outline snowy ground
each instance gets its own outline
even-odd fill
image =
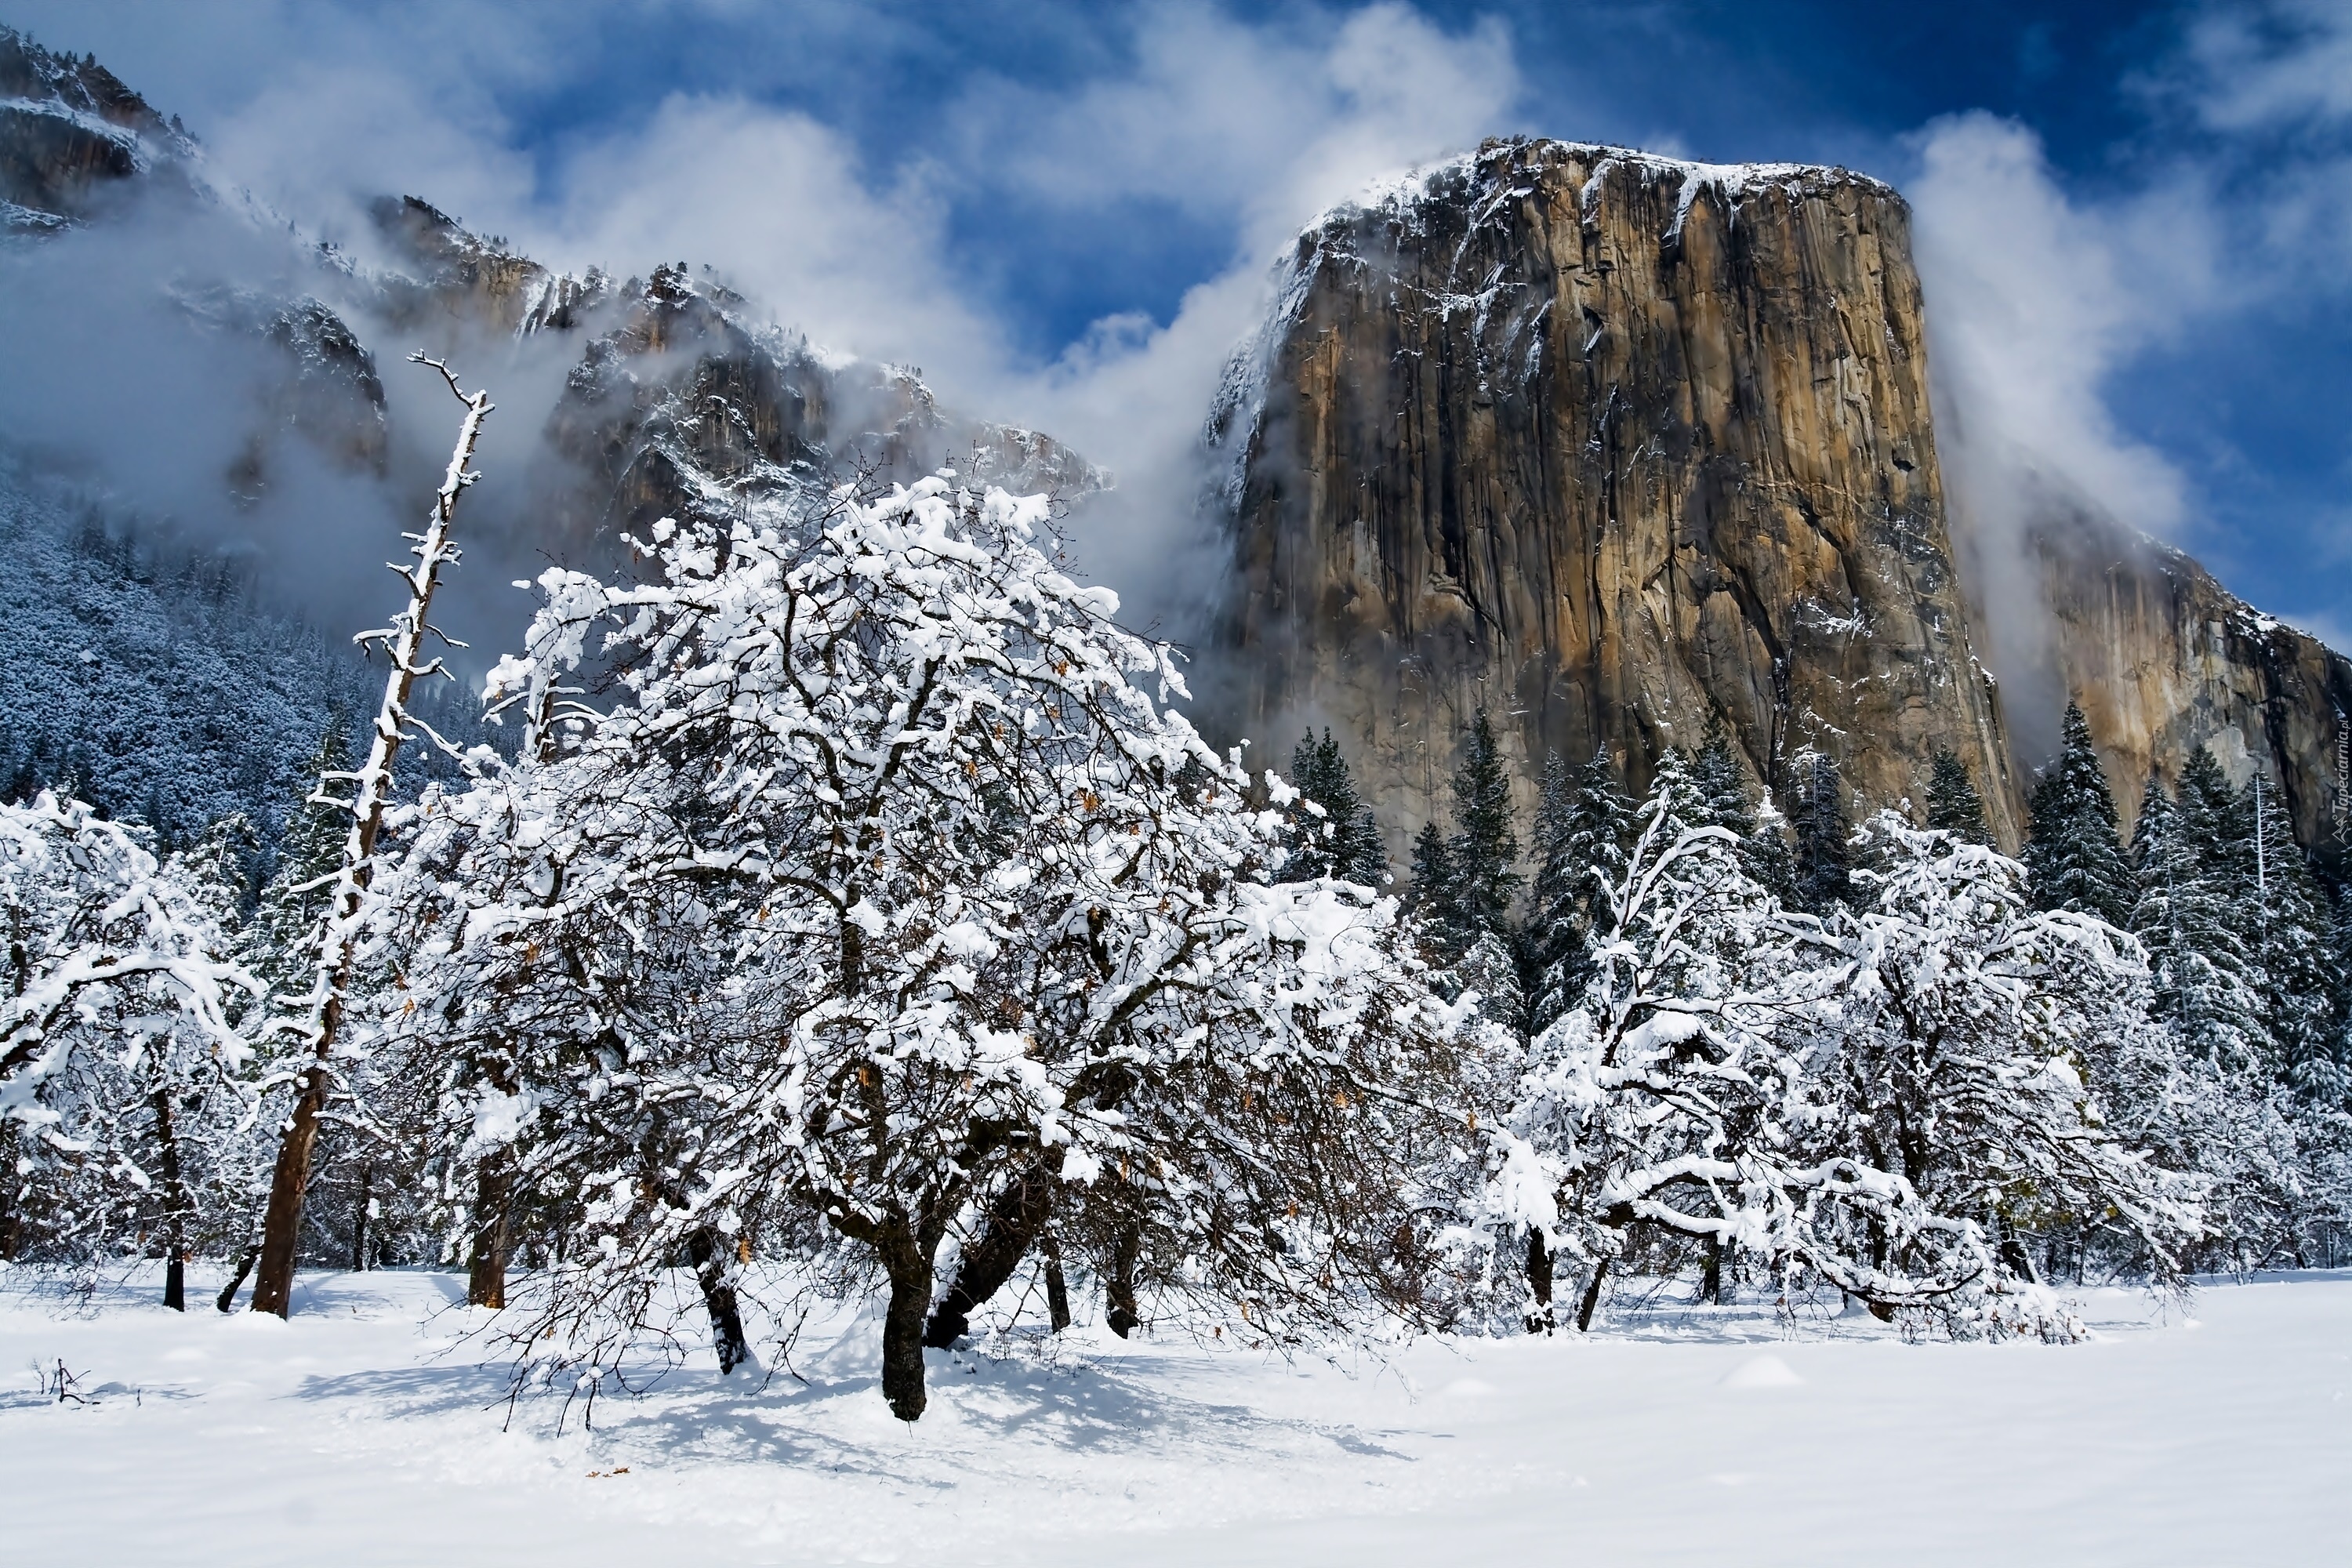
[[[0,1279],[0,1557],[9,1564],[563,1563],[1031,1563],[1108,1564],[1741,1563],[2284,1563],[2346,1561],[2352,1490],[2352,1271],[2210,1285],[2184,1318],[2123,1291],[2083,1296],[2099,1339],[2084,1346],[1900,1344],[1863,1318],[1781,1328],[1767,1310],[1654,1308],[1591,1340],[1423,1342],[1387,1369],[1297,1365],[1170,1341],[1131,1346],[1087,1336],[1068,1363],[935,1353],[930,1413],[912,1429],[890,1419],[873,1385],[870,1322],[803,1344],[799,1371],[754,1392],[692,1368],[645,1399],[600,1403],[595,1432],[553,1434],[553,1407],[526,1405],[502,1433],[497,1376],[450,1347],[471,1313],[446,1305],[461,1279],[415,1273],[306,1277],[293,1322],[201,1310],[181,1317],[127,1296],[66,1311],[58,1298]],[[41,1402],[31,1366],[63,1359],[85,1389],[121,1385],[88,1406]]]

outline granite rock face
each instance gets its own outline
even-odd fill
[[[164,121],[145,100],[94,59],[54,54],[15,30],[0,26],[0,235],[49,232],[91,216],[109,194],[144,175],[183,166],[195,149],[175,122]]]
[[[2038,529],[2033,540],[2053,650],[2063,681],[2084,708],[2127,827],[2151,771],[2171,788],[2192,748],[2207,747],[2233,784],[2242,788],[2259,773],[2278,790],[2301,843],[2318,851],[2338,876],[2352,870],[2345,853],[2352,829],[2352,756],[2347,756],[2347,711],[2352,711],[2352,660],[2234,597],[2191,557],[2106,520],[2077,514]]]
[[[1238,673],[1241,727],[1279,748],[1303,722],[1329,723],[1345,737],[1393,837],[1443,808],[1454,738],[1478,705],[1495,713],[1528,794],[1547,748],[1579,761],[1603,742],[1626,758],[1637,785],[1666,746],[1698,746],[1714,721],[1727,725],[1757,779],[1780,790],[1803,752],[1826,752],[1869,801],[1918,796],[1937,747],[1964,759],[2005,842],[2018,836],[2017,797],[1991,688],[1972,655],[1938,477],[1906,205],[1889,186],[1836,169],[1685,164],[1617,149],[1539,141],[1498,142],[1316,224],[1286,263],[1276,317],[1236,362],[1209,429],[1226,458],[1237,575],[1222,644]]]

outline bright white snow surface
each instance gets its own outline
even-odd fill
[[[2301,1274],[2200,1289],[2187,1318],[2120,1290],[2084,1293],[2099,1338],[2080,1347],[1899,1342],[1860,1316],[1781,1327],[1768,1310],[1652,1307],[1587,1341],[1423,1342],[1385,1369],[1297,1364],[1168,1338],[1130,1347],[1079,1331],[1057,1366],[1018,1354],[933,1354],[930,1413],[911,1429],[891,1419],[874,1388],[870,1319],[803,1338],[796,1380],[725,1386],[699,1365],[641,1399],[600,1401],[594,1433],[554,1432],[554,1407],[525,1402],[503,1432],[499,1375],[450,1347],[470,1320],[457,1277],[398,1272],[305,1278],[292,1322],[200,1309],[182,1317],[124,1296],[63,1311],[58,1297],[0,1279],[0,1557],[14,1568],[70,1563],[596,1564],[868,1563],[1161,1564],[1697,1563],[2195,1563],[2342,1562],[2352,1479],[2352,1272]],[[63,1358],[84,1389],[122,1385],[88,1406],[38,1401],[30,1367]]]

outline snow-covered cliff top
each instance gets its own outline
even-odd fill
[[[1837,166],[1785,163],[1715,163],[1677,158],[1611,144],[1527,138],[1487,142],[1478,149],[1375,182],[1357,195],[1324,210],[1300,230],[1302,240],[1355,222],[1366,213],[1402,217],[1429,201],[1469,198],[1486,205],[1529,193],[1526,179],[1560,163],[1572,163],[1588,170],[1579,200],[1590,219],[1608,175],[1618,169],[1634,168],[1646,184],[1673,181],[1679,188],[1678,210],[1667,234],[1676,234],[1698,194],[1713,189],[1735,209],[1744,195],[1767,188],[1803,194],[1833,187],[1861,187],[1878,196],[1902,199],[1887,183]]]

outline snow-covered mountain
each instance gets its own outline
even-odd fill
[[[418,195],[378,200],[364,259],[320,244],[211,180],[199,145],[94,60],[71,60],[0,27],[0,257],[105,327],[123,364],[98,366],[85,416],[0,426],[0,521],[16,565],[5,586],[10,622],[0,673],[0,783],[21,789],[71,773],[111,809],[153,816],[185,833],[227,807],[274,818],[330,715],[372,706],[361,665],[340,645],[378,612],[353,584],[372,584],[418,498],[400,489],[394,458],[405,437],[424,454],[446,436],[438,426],[404,431],[384,362],[419,345],[448,355],[502,398],[490,463],[510,480],[475,509],[477,568],[455,587],[479,598],[549,559],[610,561],[619,534],[666,515],[724,517],[765,494],[863,475],[911,479],[949,462],[981,479],[1075,499],[1108,482],[1082,458],[1045,435],[944,410],[916,372],[829,353],[770,319],[704,269],[663,266],[644,279],[564,275],[462,226]],[[242,561],[209,569],[205,550],[229,542]],[[89,268],[111,293],[58,278]]]

